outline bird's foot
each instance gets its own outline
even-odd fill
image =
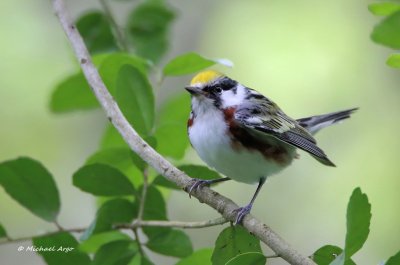
[[[244,217],[248,214],[249,214],[252,208],[252,204],[249,204],[247,205],[234,210],[235,211],[232,211],[237,213],[235,223],[234,221],[234,225],[236,225],[241,224]]]
[[[213,182],[214,181],[210,180],[194,179],[194,182],[185,189],[189,192],[188,193],[190,198],[193,191],[201,188],[205,186],[210,186],[211,182],[212,184]]]

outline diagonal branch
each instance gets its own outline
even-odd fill
[[[175,167],[167,160],[159,154],[143,140],[131,126],[123,115],[118,106],[108,91],[91,60],[90,55],[79,33],[73,23],[65,7],[63,0],[54,0],[53,5],[54,9],[67,36],[78,60],[80,61],[83,72],[90,86],[109,119],[130,147],[136,153],[159,173],[183,189],[193,182],[191,178]],[[270,228],[251,215],[247,215],[243,220],[243,226],[250,232],[266,244],[278,255],[291,264],[300,265],[316,265],[313,261],[299,253]],[[239,207],[229,199],[206,187],[200,190],[193,192],[192,196],[196,197],[199,201],[205,203],[215,209],[227,220],[234,221],[236,216],[233,211]]]

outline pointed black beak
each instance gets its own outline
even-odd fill
[[[199,95],[204,94],[202,90],[199,88],[191,86],[188,86],[184,88],[190,93],[190,94],[196,96],[194,95]]]

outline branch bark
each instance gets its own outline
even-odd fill
[[[183,172],[174,167],[171,163],[159,154],[141,138],[128,122],[105,86],[96,68],[93,64],[89,53],[83,41],[81,36],[74,25],[65,7],[63,0],[53,0],[53,6],[54,10],[68,38],[76,56],[81,65],[82,70],[92,90],[105,112],[108,118],[119,132],[130,148],[159,173],[180,187],[184,189],[194,181]],[[243,226],[251,233],[257,237],[266,244],[279,256],[291,264],[300,265],[316,265],[313,261],[307,257],[301,254],[287,243],[276,233],[269,227],[251,215],[247,215],[243,220]],[[232,211],[239,207],[231,200],[206,187],[199,190],[193,191],[192,196],[197,198],[200,202],[205,203],[215,209],[226,219],[230,221],[235,221],[235,213]]]

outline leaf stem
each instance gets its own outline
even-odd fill
[[[61,226],[57,220],[55,220],[54,223],[58,230],[60,231],[64,231],[65,229]]]
[[[118,45],[122,51],[129,52],[129,48],[126,42],[126,40],[123,33],[118,25],[115,20],[110,7],[107,2],[107,0],[99,0],[100,3],[112,27],[115,34],[115,35]]]
[[[142,192],[140,200],[139,208],[138,213],[137,220],[140,221],[143,219],[144,208],[147,194],[148,184],[148,167],[147,165],[143,171],[143,181]]]
[[[144,251],[142,247],[142,244],[140,240],[139,234],[137,228],[133,228],[132,230],[133,232],[138,245],[138,249],[140,254],[142,255],[140,256],[144,256]]]

